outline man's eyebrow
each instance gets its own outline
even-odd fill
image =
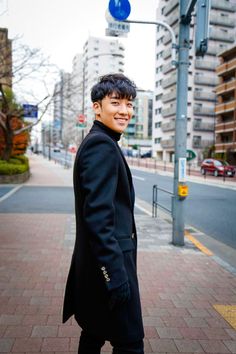
[[[120,99],[120,97],[118,96],[110,96],[110,99]]]

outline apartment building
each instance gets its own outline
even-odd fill
[[[56,94],[54,101],[54,121],[59,119],[61,123],[56,125],[61,128],[60,136],[63,141],[68,141],[72,144],[79,144],[92,125],[94,117],[90,95],[91,88],[97,81],[98,77],[105,74],[119,72],[124,73],[124,46],[116,39],[99,38],[95,37],[89,37],[84,46],[83,53],[76,54],[72,63],[72,73],[62,73],[60,80],[55,87]],[[78,123],[82,116],[86,122],[82,125]],[[54,136],[58,137],[58,129],[55,129]]]
[[[218,53],[232,45],[235,39],[235,15],[236,7],[235,0],[211,0],[210,23],[210,32],[208,46],[208,51],[204,58],[195,56],[195,48],[194,39],[195,33],[194,18],[192,21],[190,32],[190,47],[188,89],[187,130],[187,149],[195,151],[198,160],[202,160],[204,152],[214,144],[215,109],[216,99],[215,89],[219,79],[214,71],[219,63]],[[156,62],[155,85],[153,109],[153,156],[165,161],[173,161],[174,153],[175,125],[176,111],[176,94],[177,70],[171,66],[171,35],[162,27],[158,25],[156,36]],[[157,12],[157,18],[168,23],[174,30],[178,43],[179,19],[179,0],[160,0]]]
[[[10,39],[8,37],[8,29],[6,28],[0,28],[0,82],[3,86],[12,87],[12,43]]]
[[[152,109],[153,105],[153,92],[148,90],[137,89],[137,95],[134,101],[134,114],[126,130],[126,137],[130,138],[141,139],[151,139],[152,133],[152,117],[153,113]]]
[[[232,164],[236,165],[236,46],[234,46],[219,54],[221,64],[216,68],[216,72],[219,78],[219,84],[216,88],[217,99],[216,110],[216,119],[215,132],[216,136],[215,141],[215,152],[219,158],[225,159]]]
[[[123,45],[119,40],[115,39],[105,38],[89,37],[84,46],[83,54],[84,72],[84,109],[86,117],[88,129],[91,126],[94,118],[94,114],[91,107],[91,103],[90,92],[92,87],[97,81],[100,76],[111,73],[124,73],[124,55],[125,49]]]
[[[54,108],[53,115],[53,143],[61,142],[66,146],[73,142],[75,134],[76,128],[76,113],[74,109],[73,88],[71,74],[61,71],[60,76],[60,80],[56,84],[54,88],[54,97],[53,104]]]

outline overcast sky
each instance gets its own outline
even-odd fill
[[[52,62],[56,64],[62,69],[67,71],[71,71],[73,57],[77,53],[82,52],[83,46],[89,35],[101,37],[105,37],[105,29],[107,26],[105,15],[109,0],[4,0],[0,0],[0,13],[2,13],[4,2],[7,2],[7,11],[0,16],[0,26],[9,28],[9,37],[13,38],[17,35],[21,35],[24,43],[35,48],[41,48],[45,55],[49,55]],[[133,79],[139,87],[153,90],[154,86],[155,58],[155,26],[151,25],[145,25],[131,24],[131,30],[127,38],[120,39],[126,48],[125,73]],[[158,0],[130,0],[131,8],[131,13],[128,19],[139,20],[154,21],[156,18],[156,9],[158,5]]]

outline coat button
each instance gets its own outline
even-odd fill
[[[103,266],[102,268],[101,266],[101,270],[104,271],[106,268]]]
[[[133,239],[135,236],[134,232],[133,234],[132,232],[131,238]]]
[[[108,278],[107,276],[106,281],[109,282],[110,280],[109,276]]]

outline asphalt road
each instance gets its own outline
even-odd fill
[[[236,248],[236,191],[234,190],[190,182],[188,182],[189,190],[189,195],[185,201],[185,216],[186,224],[190,225],[194,227],[219,241],[220,241],[231,247]],[[132,169],[133,178],[135,187],[136,195],[149,203],[152,203],[152,187],[155,183],[161,188],[165,189],[172,192],[173,188],[173,178],[168,176],[164,176]],[[171,208],[171,198],[167,193],[160,192],[159,197],[159,202],[169,209]]]
[[[23,186],[13,194],[1,202],[0,203],[0,213],[45,213],[74,214],[74,195],[72,187],[49,187]],[[4,186],[0,186],[0,196],[2,196],[14,188],[11,187],[5,188]],[[144,213],[135,207],[135,214],[142,214]]]

